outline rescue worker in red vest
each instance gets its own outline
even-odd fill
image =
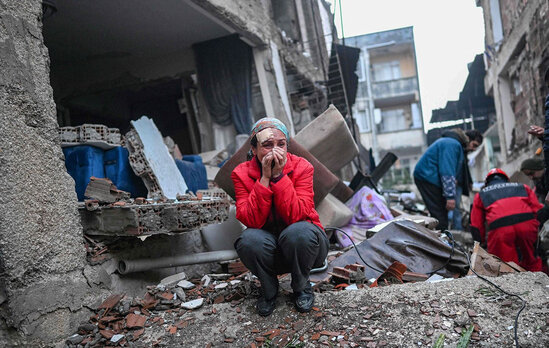
[[[542,266],[541,258],[535,256],[535,245],[537,240],[539,223],[536,217],[537,212],[544,206],[539,202],[534,192],[526,185],[518,183],[510,183],[507,174],[498,167],[489,171],[486,177],[484,188],[475,196],[471,213],[471,227],[474,239],[487,247],[488,252],[499,257],[504,261],[512,261],[529,271],[542,271]]]

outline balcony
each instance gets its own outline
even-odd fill
[[[395,80],[376,82],[372,83],[372,91],[376,106],[378,107],[388,103],[392,103],[409,102],[417,100],[417,96],[419,95],[418,82],[417,77],[412,77],[408,78],[404,78]]]

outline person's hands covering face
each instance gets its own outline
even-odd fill
[[[287,153],[283,148],[279,147],[274,147],[272,153],[274,164],[274,165],[272,169],[272,174],[271,178],[276,178],[282,175],[284,167],[286,163],[287,159],[286,153]]]
[[[262,176],[270,180],[272,176],[273,158],[274,158],[272,150],[264,156],[261,162],[262,162]]]

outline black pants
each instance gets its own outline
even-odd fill
[[[414,177],[414,181],[422,197],[424,202],[432,217],[436,218],[439,222],[436,229],[445,230],[448,228],[448,212],[446,208],[446,199],[443,195],[442,188],[435,185],[426,181],[415,178]]]
[[[311,223],[303,221],[292,224],[282,231],[278,237],[267,231],[260,229],[246,229],[235,243],[235,248],[244,265],[260,280],[262,288],[262,295],[269,299],[275,298],[278,291],[278,280],[277,275],[290,272],[292,277],[291,285],[294,292],[303,291],[309,287],[309,273],[312,268],[320,267],[326,258],[329,246],[329,242],[326,235],[322,229]]]

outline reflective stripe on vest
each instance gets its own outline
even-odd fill
[[[488,230],[492,230],[498,228],[512,225],[527,221],[533,219],[535,219],[535,215],[532,213],[519,213],[521,214],[508,215],[510,216],[505,216],[496,220],[489,224],[488,229]]]

